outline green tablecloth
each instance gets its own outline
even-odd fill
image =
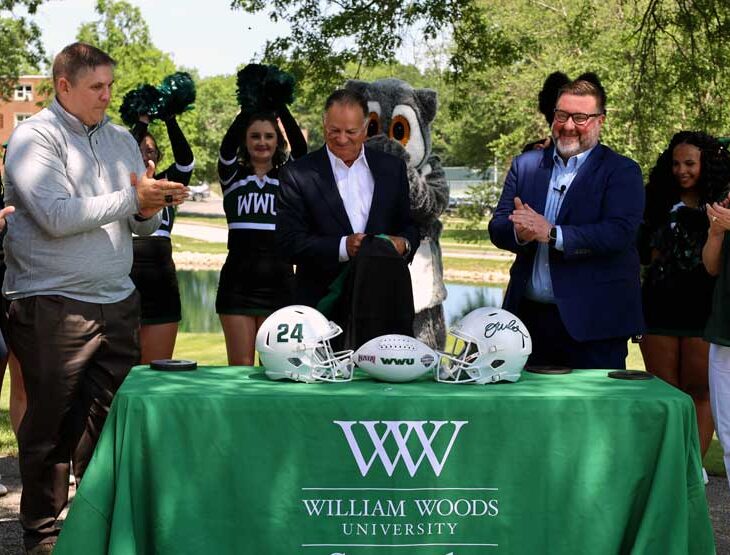
[[[136,367],[119,390],[92,461],[74,500],[54,554],[280,554],[345,555],[380,554],[466,555],[487,553],[522,554],[713,554],[714,543],[702,481],[695,417],[690,398],[659,380],[629,382],[609,379],[604,371],[579,371],[563,376],[524,375],[519,383],[481,386],[453,386],[429,381],[390,385],[363,379],[341,385],[271,382],[251,368],[201,368],[193,372],[167,373]]]

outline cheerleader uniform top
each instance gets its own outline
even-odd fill
[[[245,136],[248,114],[241,112],[233,122],[221,144],[218,168],[221,186],[224,195],[223,204],[228,224],[228,249],[232,252],[255,254],[273,253],[275,246],[274,232],[276,228],[276,202],[279,187],[278,168],[273,168],[267,174],[260,178],[238,161],[237,154],[241,139]],[[291,146],[291,156],[295,159],[306,154],[307,148],[305,139],[295,120],[286,107],[281,107],[278,112]]]
[[[654,229],[644,229],[645,239],[649,243],[643,247],[658,253],[645,270],[642,288],[643,306],[647,329],[649,334],[698,337],[702,335],[710,313],[715,279],[706,272],[702,260],[702,249],[707,238],[708,222],[704,206],[694,208],[679,202],[671,208],[668,220]]]

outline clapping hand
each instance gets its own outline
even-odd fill
[[[549,239],[549,232],[552,226],[543,216],[535,211],[528,205],[522,202],[519,197],[515,197],[514,200],[515,209],[509,217],[513,224],[518,239],[523,242],[529,242],[535,240],[539,242],[547,243]]]
[[[718,235],[722,234],[726,231],[730,230],[730,208],[728,208],[728,204],[730,204],[730,200],[726,198],[721,201],[710,204],[706,207],[708,219],[710,224],[710,228],[709,233],[712,235]]]
[[[139,215],[145,218],[149,218],[165,206],[176,206],[183,203],[188,197],[188,189],[183,184],[167,180],[160,180],[154,179],[155,166],[153,161],[149,161],[148,166],[145,173],[139,177],[133,172],[130,177],[131,183],[136,189],[139,207]]]

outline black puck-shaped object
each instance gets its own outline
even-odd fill
[[[651,374],[645,371],[629,370],[618,370],[614,371],[608,372],[607,376],[614,379],[633,380],[649,380],[655,377]]]
[[[526,366],[525,370],[532,373],[541,374],[549,374],[553,375],[564,374],[568,374],[572,372],[572,369],[564,366],[546,365],[532,365],[530,366]]]
[[[167,371],[186,371],[195,370],[197,367],[197,362],[193,360],[163,359],[150,361],[150,368],[154,370]]]

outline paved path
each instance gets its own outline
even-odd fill
[[[21,540],[21,528],[17,520],[21,487],[17,459],[12,457],[0,457],[0,472],[2,476],[2,481],[10,490],[8,495],[0,498],[0,555],[23,555]],[[706,488],[708,503],[715,533],[717,555],[730,555],[730,490],[726,478],[710,477],[710,482]],[[69,490],[71,495],[75,494],[75,489],[72,485]]]

